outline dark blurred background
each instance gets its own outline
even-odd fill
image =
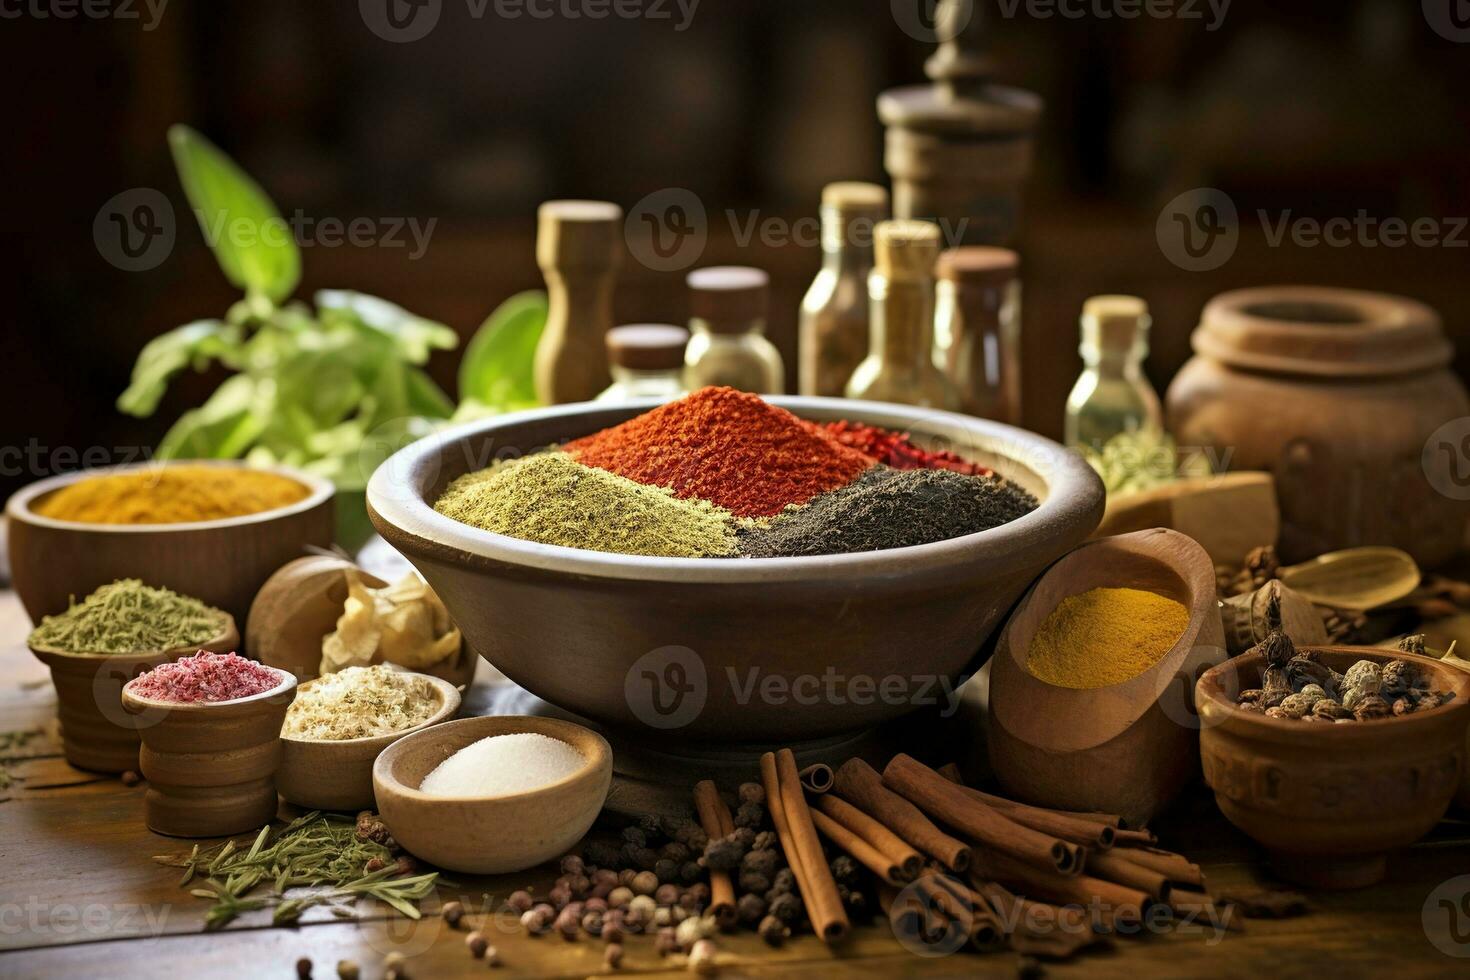
[[[219,273],[178,187],[164,137],[168,124],[188,121],[233,155],[266,187],[287,216],[434,220],[427,248],[324,245],[305,248],[302,297],[321,287],[361,288],[469,334],[506,295],[541,284],[532,253],[535,205],[548,197],[603,197],[627,207],[662,187],[694,190],[712,216],[704,264],[732,262],[769,268],[775,293],[770,329],[794,377],[796,308],[821,259],[815,247],[740,245],[722,213],[789,220],[814,216],[821,185],[833,179],[882,179],[882,133],[873,105],[881,89],[921,81],[930,46],[904,33],[887,0],[702,0],[686,27],[676,2],[659,3],[667,18],[498,18],[492,4],[445,0],[437,28],[414,43],[388,43],[368,29],[354,0],[170,0],[158,18],[142,0],[115,0],[105,19],[76,13],[82,0],[5,0],[0,30],[5,98],[12,310],[5,327],[4,446],[39,445],[40,471],[7,465],[0,491],[77,464],[58,447],[152,445],[181,410],[199,403],[220,378],[192,375],[176,385],[153,420],[128,420],[112,407],[142,343],[175,324],[221,314],[238,295]],[[1039,92],[1047,103],[1023,224],[1026,425],[1059,434],[1064,396],[1076,374],[1076,315],[1093,292],[1137,292],[1153,305],[1156,331],[1149,371],[1160,391],[1188,355],[1188,334],[1211,295],[1238,286],[1301,282],[1387,290],[1419,297],[1439,309],[1470,367],[1470,230],[1460,228],[1457,247],[1271,246],[1255,215],[1433,218],[1447,236],[1470,210],[1470,48],[1452,22],[1409,0],[1294,0],[1293,4],[1233,3],[1219,24],[1205,0],[1178,0],[1193,18],[1037,17],[1052,6],[982,0],[1000,80]],[[1154,227],[1165,202],[1196,186],[1225,190],[1242,213],[1239,251],[1219,270],[1182,272],[1160,250]],[[142,186],[164,192],[178,215],[176,244],[154,269],[128,273],[111,264],[94,241],[94,219],[112,196]],[[685,320],[682,274],[654,272],[628,261],[616,295],[619,320]],[[457,354],[436,354],[432,372],[451,392]]]

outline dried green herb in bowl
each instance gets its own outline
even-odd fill
[[[124,654],[167,651],[201,646],[219,635],[228,625],[228,614],[191,597],[183,596],[167,589],[148,586],[136,579],[123,579],[100,587],[80,603],[74,602],[65,613],[45,617],[27,638],[30,647],[67,653]]]

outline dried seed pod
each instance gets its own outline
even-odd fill
[[[1426,655],[1426,642],[1427,638],[1425,634],[1416,634],[1403,637],[1397,645],[1397,649],[1403,652],[1420,655]],[[1392,663],[1402,663],[1402,661],[1395,661]]]
[[[1292,687],[1286,677],[1284,668],[1273,664],[1265,668],[1262,675],[1262,685],[1263,695],[1259,702],[1263,707],[1270,708],[1278,706],[1283,699],[1293,693]]]
[[[1291,716],[1280,706],[1274,706],[1263,710],[1266,716],[1280,719],[1291,720]]]
[[[1383,666],[1381,677],[1380,693],[1387,697],[1396,697],[1404,694],[1413,688],[1417,673],[1414,667],[1402,660],[1393,660]]]
[[[1389,717],[1393,716],[1390,704],[1380,695],[1374,693],[1363,697],[1357,704],[1353,710],[1354,716],[1358,721]]]
[[[1382,672],[1380,667],[1377,663],[1367,660],[1360,660],[1349,668],[1345,676],[1345,684],[1347,688],[1357,690],[1362,695],[1379,693],[1382,682]]]
[[[1324,698],[1314,703],[1312,711],[1315,716],[1326,720],[1353,719],[1352,711],[1332,699]]]
[[[1422,711],[1436,708],[1442,705],[1447,698],[1443,695],[1436,693],[1429,693],[1422,696],[1418,701],[1415,707],[1415,711]]]
[[[1258,705],[1264,696],[1264,692],[1260,689],[1248,689],[1240,692],[1237,698],[1238,705]]]
[[[1303,694],[1294,694],[1283,699],[1280,705],[1270,710],[1281,712],[1282,716],[1294,719],[1299,719],[1309,711],[1317,699],[1312,699]]]
[[[1400,697],[1393,702],[1391,707],[1393,716],[1402,716],[1411,713],[1416,709],[1414,703],[1410,698],[1404,697]]]
[[[1295,645],[1286,633],[1277,629],[1270,632],[1260,646],[1267,663],[1272,666],[1283,667],[1296,655]]]

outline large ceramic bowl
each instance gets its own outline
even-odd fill
[[[273,470],[308,487],[307,496],[291,505],[257,513],[216,520],[168,524],[114,525],[57,520],[37,514],[33,506],[64,486],[93,476],[150,469],[169,464],[150,462],[99,470],[84,470],[39,481],[14,494],[5,505],[9,523],[9,552],[14,586],[32,620],[67,610],[71,596],[81,597],[118,578],[137,578],[152,586],[168,588],[228,612],[243,626],[257,590],[281,565],[306,553],[308,546],[330,547],[333,539],[333,487],[327,480],[296,470],[277,466]],[[241,468],[239,461],[187,461],[180,464]]]
[[[1470,720],[1470,675],[1434,659],[1374,648],[1317,647],[1320,660],[1341,673],[1360,660],[1411,662],[1428,676],[1430,690],[1452,692],[1455,698],[1441,707],[1394,718],[1337,724],[1309,723],[1267,717],[1236,708],[1233,697],[1242,689],[1258,687],[1265,658],[1254,651],[1228,661],[1201,675],[1196,688],[1204,776],[1226,818],[1268,850],[1275,867],[1284,877],[1316,887],[1345,888],[1371,886],[1386,875],[1388,852],[1409,845],[1428,833],[1446,812],[1465,768],[1466,733]]]
[[[812,420],[850,419],[910,432],[922,442],[950,447],[1024,486],[1042,501],[1036,512],[996,529],[918,547],[823,557],[752,559],[694,559],[627,556],[540,544],[479,530],[438,514],[429,505],[452,479],[495,460],[594,432],[648,410],[653,401],[617,406],[578,404],[512,415],[456,428],[408,446],[378,469],[368,487],[369,512],[380,533],[414,563],[443,600],[470,645],[521,686],[556,705],[612,727],[647,736],[662,732],[666,742],[771,743],[845,735],[927,705],[944,704],[946,686],[965,672],[996,625],[1039,572],[1090,534],[1100,520],[1105,497],[1101,481],[1080,457],[1037,435],[965,416],[886,404],[795,396],[770,400]]]

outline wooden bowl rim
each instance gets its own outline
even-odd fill
[[[400,731],[351,739],[312,739],[282,735],[281,740],[294,746],[327,747],[339,747],[343,749],[367,747],[376,742],[386,746],[399,739],[445,721],[458,711],[462,702],[462,696],[457,686],[437,676],[404,669],[402,673],[429,681],[439,697],[440,706],[429,718],[418,724]],[[319,680],[325,675],[298,682],[298,690]]]
[[[13,520],[51,529],[95,533],[163,533],[207,530],[250,525],[307,512],[332,499],[336,492],[334,485],[322,477],[283,465],[253,466],[238,460],[178,460],[165,462],[149,461],[80,470],[43,479],[20,489],[8,499],[5,512]],[[40,497],[84,479],[171,466],[201,466],[271,472],[302,484],[309,491],[305,497],[289,505],[249,514],[203,521],[148,524],[111,524],[64,520],[48,517],[35,512],[31,505]]]
[[[992,673],[991,715],[1015,738],[1044,749],[1067,752],[1084,751],[1106,743],[1136,724],[1157,702],[1204,635],[1207,642],[1213,631],[1207,631],[1211,616],[1220,617],[1214,566],[1201,546],[1187,535],[1164,527],[1087,541],[1055,562],[1031,584],[1001,630],[992,671],[1003,671],[1016,688],[997,700]],[[1012,650],[1012,634],[1020,615],[1033,601],[1038,590],[1056,576],[1066,576],[1068,563],[1084,553],[1095,557],[1099,551],[1117,551],[1155,562],[1175,574],[1190,593],[1188,625],[1173,646],[1153,666],[1122,682],[1093,688],[1070,688],[1054,685],[1032,675],[1022,659],[1024,651]],[[1037,714],[1024,708],[1043,698],[1075,707],[1077,724],[1069,731],[1042,724]],[[1109,724],[1100,724],[1088,708],[1096,707],[1100,698],[1131,706]],[[1094,584],[1085,589],[1065,592],[1066,598],[1097,587],[1135,587],[1122,583],[1112,586]],[[1170,544],[1184,550],[1183,563],[1178,562]]]
[[[1231,673],[1239,673],[1242,667],[1256,669],[1264,662],[1264,654],[1250,651],[1219,664],[1202,674],[1196,685],[1196,701],[1201,712],[1207,704],[1214,710],[1225,712],[1225,719],[1270,732],[1286,733],[1309,738],[1342,738],[1351,736],[1326,734],[1360,729],[1371,730],[1392,723],[1406,729],[1412,725],[1434,724],[1438,720],[1453,718],[1456,713],[1470,713],[1470,673],[1442,663],[1436,658],[1375,647],[1358,647],[1338,645],[1298,647],[1298,653],[1313,652],[1385,663],[1394,660],[1404,660],[1429,669],[1437,679],[1433,689],[1454,691],[1455,697],[1452,701],[1421,713],[1360,721],[1345,725],[1303,723],[1297,720],[1281,719],[1243,710],[1225,696],[1222,679]]]
[[[1088,534],[1101,518],[1105,494],[1100,478],[1081,456],[1043,437],[1011,426],[954,413],[885,403],[817,397],[769,396],[767,402],[814,421],[844,418],[914,433],[948,438],[1033,475],[1046,486],[1046,497],[1033,512],[997,528],[923,545],[838,555],[773,558],[673,558],[617,554],[533,542],[476,528],[437,513],[424,497],[424,484],[437,472],[437,458],[451,446],[533,421],[576,420],[583,416],[628,412],[627,418],[663,404],[659,399],[641,399],[614,406],[582,402],[509,414],[453,427],[406,446],[376,470],[367,489],[368,512],[378,529],[401,551],[476,567],[499,563],[591,578],[688,583],[784,583],[927,573],[937,581],[952,581],[955,568],[988,561],[999,575],[1091,520]]]
[[[606,739],[594,730],[563,719],[538,716],[486,715],[446,722],[397,739],[378,756],[373,765],[374,785],[398,796],[405,802],[427,806],[485,805],[523,802],[536,797],[567,791],[580,783],[598,780],[612,766],[612,750]],[[510,730],[477,736],[472,742],[496,734],[542,734],[567,743],[584,755],[585,765],[553,783],[515,793],[497,796],[447,796],[425,793],[417,787],[410,787],[396,777],[394,767],[400,757],[412,749],[415,742],[444,737],[463,728],[482,726],[496,727],[511,724]],[[591,753],[582,750],[582,743],[591,748]]]
[[[230,709],[253,706],[257,703],[279,698],[284,694],[291,693],[293,697],[297,681],[295,675],[281,668],[260,664],[267,669],[274,671],[283,678],[282,682],[273,688],[249,696],[223,701],[177,702],[155,700],[137,695],[129,689],[139,678],[128,681],[122,688],[122,702],[125,708],[135,708],[141,710],[165,709],[171,712],[181,712],[196,713],[221,709]]]
[[[222,642],[233,637],[233,645],[239,646],[241,638],[232,614],[221,610],[214,610],[225,617],[224,628],[207,640],[198,644],[191,644],[160,651],[150,650],[116,653],[74,652],[36,645],[27,641],[28,648],[39,658],[52,657],[99,661],[123,657],[144,658],[164,657],[176,659],[200,651],[223,652],[211,649],[217,645],[230,645]]]

